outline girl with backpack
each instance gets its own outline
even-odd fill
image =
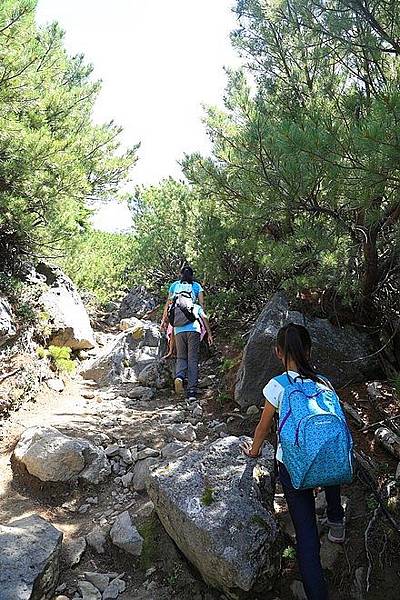
[[[320,542],[317,526],[313,488],[324,486],[327,505],[327,524],[329,528],[328,539],[334,543],[343,543],[345,538],[344,511],[341,504],[340,483],[350,483],[352,476],[352,439],[339,400],[329,381],[318,374],[310,362],[312,339],[304,326],[291,323],[281,328],[278,333],[275,352],[286,370],[283,374],[270,380],[264,388],[265,406],[252,443],[243,445],[243,450],[249,457],[256,458],[269,431],[276,411],[279,415],[278,445],[276,455],[279,477],[296,533],[297,556],[307,600],[328,600],[328,591],[320,559]]]

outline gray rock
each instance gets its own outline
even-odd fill
[[[90,391],[85,391],[81,394],[83,398],[91,400],[90,399],[95,399],[95,393]]]
[[[195,429],[191,423],[185,423],[181,424],[176,424],[168,427],[169,434],[175,438],[180,441],[184,441],[193,442],[196,438],[196,433]]]
[[[257,462],[244,456],[240,448],[241,438],[228,437],[205,447],[200,451],[194,451],[166,466],[161,466],[150,473],[148,491],[162,524],[183,553],[198,569],[207,583],[221,590],[230,597],[239,597],[253,588],[267,589],[280,567],[281,547],[277,524],[272,514],[273,490],[272,481],[274,470],[273,447],[266,443],[262,457]]]
[[[106,589],[103,594],[103,600],[113,600],[117,598],[121,593],[125,591],[126,587],[126,583],[120,578],[115,578],[109,585]]]
[[[246,413],[249,417],[250,416],[258,415],[259,413],[260,412],[258,407],[254,405],[252,405],[247,408]]]
[[[105,454],[109,457],[113,457],[118,455],[120,450],[119,446],[117,444],[114,444],[107,446],[105,450]]]
[[[16,334],[16,328],[14,320],[14,316],[10,305],[5,298],[0,296],[0,346],[6,342],[9,339]]]
[[[102,596],[99,590],[91,583],[87,581],[79,581],[78,584],[79,589],[82,595],[82,600],[102,600]]]
[[[64,390],[65,386],[64,382],[61,379],[57,378],[51,378],[46,380],[46,384],[48,388],[52,390],[60,393]]]
[[[131,451],[127,448],[120,448],[119,451],[119,455],[126,464],[132,464],[132,456]]]
[[[154,296],[143,286],[134,286],[122,300],[119,310],[119,315],[120,319],[124,319],[133,317],[142,318],[148,313],[152,311],[157,306],[157,302]]]
[[[202,407],[198,404],[196,403],[192,411],[193,417],[200,419],[201,419],[203,415],[203,411]]]
[[[134,516],[136,518],[141,519],[145,519],[149,517],[153,514],[154,510],[154,504],[152,501],[148,501],[143,504],[135,511]]]
[[[324,535],[321,540],[321,545],[320,552],[321,562],[323,569],[330,570],[334,570],[334,566],[336,562],[343,553],[343,550],[340,544],[329,542],[327,535]]]
[[[174,459],[184,455],[191,444],[177,441],[176,442],[172,442],[163,447],[161,451],[161,455],[163,459]]]
[[[85,459],[85,468],[79,475],[79,479],[88,484],[97,485],[105,480],[111,474],[111,466],[102,448],[94,446],[86,441],[86,446],[83,450],[83,454]]]
[[[159,360],[161,353],[161,337],[158,338],[159,346],[143,346],[148,331],[154,329],[154,325],[150,322],[142,322],[141,326],[121,333],[108,344],[99,356],[89,363],[81,373],[85,379],[91,379],[103,385],[108,384],[130,386],[131,391],[135,383],[148,388],[160,386],[165,379],[165,367]]]
[[[135,491],[141,491],[146,489],[146,485],[148,477],[150,472],[150,468],[158,462],[156,458],[150,457],[136,463],[134,469],[133,473],[134,475],[132,484]]]
[[[306,325],[313,340],[313,354],[318,371],[330,378],[333,384],[340,387],[350,382],[364,381],[379,375],[380,369],[377,357],[372,356],[363,360],[354,360],[373,354],[374,346],[369,335],[350,326],[335,327],[328,320],[315,318],[309,319],[299,312],[289,311],[287,298],[281,293],[277,293],[267,305],[255,324],[244,351],[235,389],[235,401],[244,408],[253,405],[260,406],[263,402],[262,390],[269,379],[282,372],[282,366],[276,357],[274,351],[277,333],[280,327],[290,322]]]
[[[395,479],[398,480],[400,479],[400,461],[397,466],[395,475]]]
[[[18,519],[8,526],[0,524],[0,592],[1,600],[50,600],[53,596],[58,583],[59,571],[59,563],[61,551],[62,533],[45,520],[35,514],[26,518]]]
[[[155,388],[140,386],[139,385],[129,391],[128,396],[131,399],[139,399],[145,401],[151,400],[154,397],[155,393]]]
[[[139,319],[135,317],[130,317],[132,318],[127,318],[121,319],[121,320],[118,325],[118,327],[120,331],[126,331],[130,329],[134,329],[141,326],[143,322]]]
[[[144,448],[144,449],[138,452],[137,460],[142,460],[151,457],[157,457],[161,454],[160,453],[159,451],[151,448]]]
[[[132,523],[131,518],[127,510],[117,517],[111,529],[110,534],[113,544],[123,550],[135,556],[140,556],[143,545],[143,539]]]
[[[95,341],[88,314],[77,290],[72,282],[59,268],[40,263],[36,268],[38,273],[45,275],[47,285],[49,286],[48,290],[43,293],[39,299],[39,303],[50,316],[52,332],[50,339],[50,343],[57,346],[68,346],[75,350],[84,349],[89,349],[95,347]]]
[[[86,580],[96,587],[100,592],[104,592],[108,586],[110,581],[110,576],[107,574],[98,573],[94,572],[85,572],[84,575]]]
[[[121,481],[124,487],[129,487],[131,484],[134,476],[133,472],[128,472],[125,476],[124,474],[121,478]]]
[[[165,410],[160,412],[160,417],[163,422],[168,424],[179,423],[183,422],[186,418],[186,414],[185,411],[181,410],[171,409],[173,410]]]
[[[24,465],[29,473],[42,481],[65,482],[77,477],[85,466],[85,460],[83,454],[83,448],[80,440],[74,439],[64,435],[53,427],[31,427],[23,432],[13,454],[13,460]]]
[[[104,532],[102,528],[97,525],[86,537],[87,544],[92,548],[99,554],[104,554],[106,542],[106,537]]]
[[[31,427],[24,431],[13,453],[12,460],[14,466],[23,465],[29,473],[44,482],[67,482],[75,480],[78,476],[85,482],[96,484],[103,480],[110,472],[110,467],[103,450],[94,446],[85,440],[77,438],[71,438],[63,434],[53,427]]]
[[[84,537],[79,537],[70,540],[63,544],[63,548],[62,552],[65,562],[71,567],[77,565],[80,561],[86,549],[86,541]]]
[[[305,593],[304,587],[302,582],[297,580],[294,580],[290,586],[291,591],[293,596],[296,600],[307,600],[307,597]]]

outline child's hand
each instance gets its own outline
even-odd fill
[[[251,444],[248,442],[244,442],[240,447],[244,454],[252,458],[257,458],[260,454],[260,450],[258,453],[254,453],[254,451]]]

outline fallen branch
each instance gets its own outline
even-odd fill
[[[343,401],[343,406],[346,413],[350,415],[357,423],[359,425],[363,428],[367,425],[366,424],[365,422],[355,409],[347,403]]]
[[[366,580],[366,591],[368,594],[370,587],[370,578],[372,570],[372,554],[369,548],[368,539],[370,531],[373,525],[377,519],[380,509],[379,504],[374,511],[373,515],[369,522],[364,535],[364,542],[368,565]]]
[[[383,419],[383,420],[368,425],[362,429],[362,432],[365,432],[376,427],[380,426],[393,421],[400,418],[400,415],[396,415],[396,416],[391,417]]]

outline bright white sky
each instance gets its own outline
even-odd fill
[[[140,141],[139,161],[132,173],[133,184],[153,184],[170,175],[177,178],[182,176],[177,162],[185,152],[199,151],[208,154],[209,144],[201,121],[203,104],[221,104],[226,81],[222,66],[238,66],[239,60],[230,45],[229,32],[237,26],[230,9],[235,0],[112,0],[38,0],[37,19],[40,24],[57,20],[66,32],[65,44],[71,55],[82,52],[95,68],[95,77],[103,80],[103,88],[96,106],[95,119],[101,121],[113,120],[124,127],[123,142],[126,147]],[[130,222],[127,206],[113,203],[99,211],[95,218],[95,226],[110,230],[125,229]]]

